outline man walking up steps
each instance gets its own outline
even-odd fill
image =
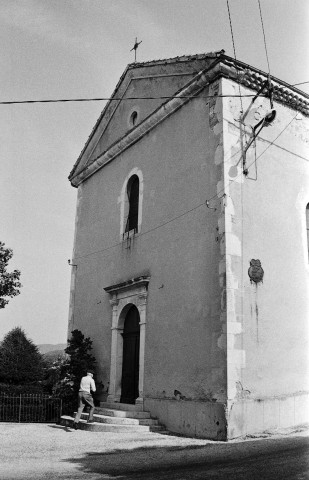
[[[87,423],[94,423],[93,416],[94,411],[95,407],[91,393],[96,391],[95,381],[94,383],[93,376],[94,372],[92,370],[88,370],[86,376],[82,377],[79,390],[78,397],[78,410],[74,419],[73,426],[74,429],[77,430],[79,421],[84,408],[88,404],[90,407],[89,418]]]

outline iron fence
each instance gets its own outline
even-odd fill
[[[14,395],[0,394],[0,422],[39,423],[49,422],[48,423],[58,422],[62,414],[62,399],[46,395],[36,394],[24,394]]]

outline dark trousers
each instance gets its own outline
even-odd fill
[[[84,408],[86,405],[90,406],[89,418],[88,421],[93,421],[93,416],[95,408],[92,396],[88,393],[86,392],[80,391],[78,395],[78,410],[74,419],[74,423],[78,423],[79,421]]]

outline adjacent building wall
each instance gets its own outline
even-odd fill
[[[228,395],[228,438],[278,428],[295,426],[308,421],[308,348],[309,286],[308,249],[306,234],[306,206],[309,201],[309,179],[308,118],[281,104],[275,103],[277,114],[273,123],[263,129],[247,152],[246,159],[247,177],[242,176],[241,135],[238,122],[241,106],[246,113],[250,100],[230,99],[224,101],[224,158],[227,189],[226,208],[227,293]],[[251,106],[244,120],[243,145],[247,144],[253,126],[258,122],[270,107],[268,98],[260,97]],[[251,281],[248,272],[251,260],[260,260],[264,275],[261,281]],[[229,80],[223,80],[225,94],[235,94],[239,92],[238,86]],[[243,93],[248,94],[250,90],[241,88]]]

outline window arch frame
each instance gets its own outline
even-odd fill
[[[139,177],[135,174],[130,177],[130,178],[127,184],[128,211],[127,215],[127,219],[124,234],[134,230],[134,234],[138,232],[138,222],[139,200]]]
[[[122,186],[121,192],[117,202],[120,204],[120,235],[121,239],[132,235],[136,235],[141,231],[142,217],[143,195],[144,185],[143,176],[141,170],[135,167],[129,173],[126,177]],[[133,230],[127,230],[127,223],[129,214],[130,202],[128,191],[130,187],[130,181],[134,176],[138,177],[139,182],[138,199],[137,228]]]

